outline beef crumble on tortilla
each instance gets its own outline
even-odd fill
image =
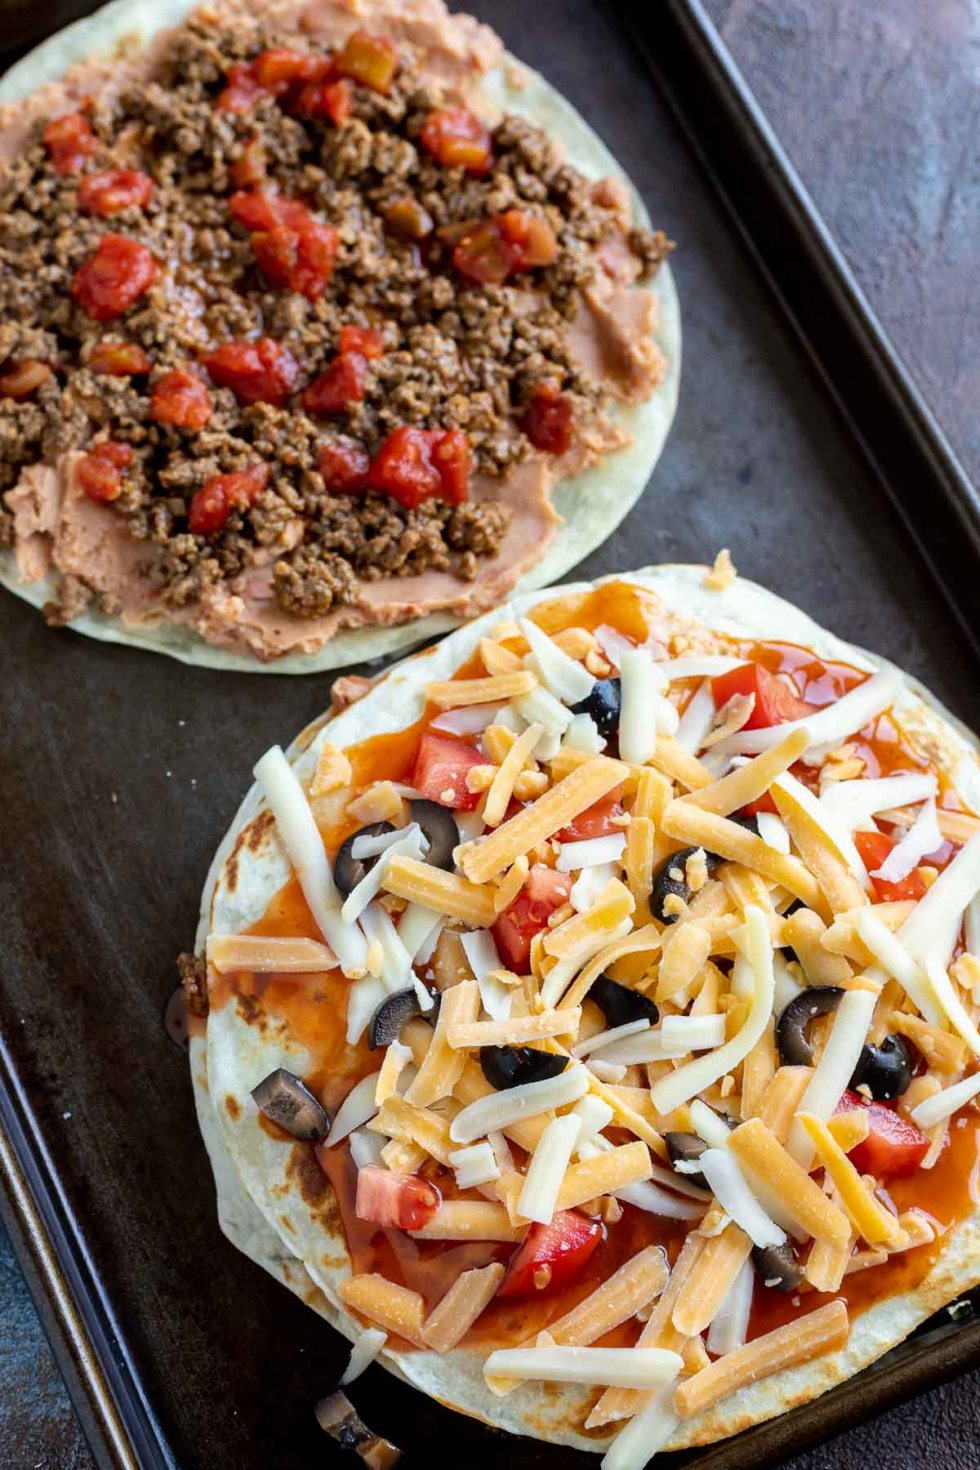
[[[975,739],[904,673],[821,630],[800,612],[740,578],[724,557],[714,568],[666,567],[522,597],[393,669],[358,700],[257,762],[255,785],[218,852],[204,895],[196,963],[184,966],[197,1003],[205,979],[209,1013],[193,1022],[192,1070],[226,1232],[352,1338],[357,1366],[373,1357],[442,1402],[514,1432],[606,1453],[605,1470],[638,1470],[657,1449],[711,1442],[816,1396],[879,1357],[934,1311],[980,1281],[977,1162],[980,1151],[980,763]]]
[[[671,246],[647,228],[600,143],[538,77],[516,74],[491,31],[431,0],[255,4],[228,0],[116,59],[91,60],[0,112],[0,498],[0,534],[14,550],[6,574],[18,590],[45,596],[49,622],[128,630],[172,651],[202,653],[200,640],[252,662],[321,652],[317,667],[392,648],[406,630],[355,641],[342,630],[401,623],[440,611],[466,616],[495,604],[528,572],[553,579],[610,532],[642,489],[670,422],[679,345],[668,277],[659,285],[665,316],[648,284]],[[103,13],[114,38],[141,18],[126,0]]]

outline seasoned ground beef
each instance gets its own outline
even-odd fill
[[[388,93],[345,82],[349,115],[335,122],[293,92],[275,94],[249,83],[247,106],[228,108],[227,93],[258,55],[285,42],[262,25],[219,32],[194,18],[175,35],[154,79],[88,110],[92,147],[64,172],[47,132],[0,170],[0,492],[14,486],[23,466],[79,449],[97,461],[85,492],[106,501],[148,551],[140,569],[169,605],[180,607],[253,566],[271,567],[274,593],[285,611],[312,618],[357,598],[360,583],[434,569],[470,579],[499,548],[511,515],[503,501],[461,499],[457,486],[468,456],[475,471],[497,477],[531,451],[527,412],[537,393],[558,397],[584,440],[604,420],[608,395],[571,358],[567,335],[605,240],[626,239],[639,275],[651,275],[670,248],[664,236],[629,228],[616,191],[591,183],[560,160],[542,130],[508,115],[491,134],[492,165],[477,173],[439,162],[422,138],[433,111],[445,105],[421,76],[417,56],[403,44]],[[545,223],[555,258],[510,277],[484,281],[464,274],[456,251],[478,225],[507,213]],[[100,321],[77,283],[110,234],[148,249],[156,276],[128,308]],[[316,290],[299,286],[296,223],[243,221],[229,206],[244,193],[298,202],[332,252],[328,281]],[[417,503],[376,473],[380,450],[406,428],[421,431],[444,490]],[[280,386],[249,391],[204,358],[218,346],[261,339],[292,355]],[[147,175],[146,194],[110,214],[93,213],[84,193],[108,169]],[[211,410],[173,423],[159,408],[176,371]],[[48,620],[65,621],[89,601],[85,583],[69,578]],[[349,370],[338,403],[315,398],[339,364]],[[24,364],[54,369],[25,392],[17,377]],[[369,347],[347,348],[341,331],[373,328]],[[104,354],[112,345],[130,355],[109,369]],[[344,456],[343,475],[325,455],[325,444]],[[9,515],[1,512],[0,542],[10,539]]]

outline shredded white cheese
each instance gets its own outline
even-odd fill
[[[500,1177],[501,1171],[492,1147],[487,1140],[449,1153],[449,1161],[455,1172],[456,1184],[461,1190],[493,1182]]]
[[[655,753],[658,733],[673,735],[678,728],[679,720],[676,709],[662,694],[667,682],[648,649],[633,649],[623,655],[621,665],[621,708],[619,730],[619,746],[621,758],[634,764],[645,765]]]
[[[679,745],[694,754],[701,750],[714,725],[716,711],[711,684],[706,680],[700,686],[691,699],[681,717],[674,738]]]
[[[927,892],[898,932],[898,938],[913,957],[922,963],[929,952],[937,953],[944,964],[948,964],[954,950],[965,911],[980,889],[980,831],[965,844]]]
[[[534,668],[550,693],[570,706],[588,697],[597,681],[582,665],[568,655],[541,629],[529,619],[520,618],[519,626],[528,643],[534,663]]]
[[[617,869],[611,864],[582,869],[569,894],[569,900],[577,912],[587,912],[592,909],[609,884],[617,875]]]
[[[411,959],[386,909],[378,902],[371,902],[363,911],[360,922],[369,942],[381,945],[382,955],[381,977],[389,993],[403,988],[411,982]]]
[[[600,1463],[600,1470],[642,1470],[653,1457],[669,1440],[679,1426],[680,1420],[673,1408],[673,1393],[674,1379],[652,1395],[644,1406],[619,1432]]]
[[[492,1130],[502,1130],[519,1121],[576,1101],[589,1090],[589,1079],[584,1067],[573,1063],[557,1076],[538,1082],[522,1084],[504,1091],[487,1095],[462,1108],[450,1124],[450,1135],[453,1141],[462,1144],[470,1143],[488,1134]]]
[[[936,777],[925,773],[909,773],[889,777],[848,780],[832,783],[821,795],[821,803],[851,831],[867,825],[875,813],[896,807],[914,804],[935,796],[937,788]]]
[[[561,845],[556,867],[559,872],[572,872],[617,862],[621,859],[626,847],[626,833],[618,832],[595,838],[567,842]]]
[[[275,819],[278,830],[313,916],[324,937],[336,955],[345,975],[360,975],[365,971],[367,946],[363,935],[356,924],[345,924],[340,917],[341,899],[335,886],[320,833],[305,794],[281,747],[273,746],[255,765],[253,774],[261,787]]]
[[[431,721],[431,728],[459,736],[481,734],[490,724],[495,722],[504,705],[498,702],[453,709],[444,711]]]
[[[819,1062],[801,1098],[796,1112],[808,1112],[824,1122],[831,1117],[852,1076],[870,1027],[877,999],[877,993],[869,990],[852,990],[844,993],[838,1005],[831,1031]],[[814,1148],[797,1115],[792,1124],[786,1146],[793,1158],[806,1169],[812,1163]]]
[[[378,1111],[375,1096],[380,1071],[376,1071],[358,1082],[347,1095],[337,1112],[334,1118],[325,1140],[325,1147],[333,1147],[376,1115]]]
[[[341,907],[341,918],[345,924],[353,924],[379,892],[391,861],[397,854],[420,860],[424,857],[427,846],[420,827],[413,823],[395,835],[395,840],[387,842],[377,862],[353,888]],[[379,839],[366,838],[357,840],[371,842]]]
[[[552,1222],[560,1188],[580,1134],[582,1120],[572,1112],[552,1119],[544,1130],[527,1167],[517,1206],[518,1214],[527,1220],[546,1225]]]
[[[735,1350],[745,1344],[754,1290],[755,1270],[751,1260],[746,1260],[728,1290],[720,1308],[711,1324],[706,1342],[707,1352],[719,1357]]]
[[[666,1015],[661,1023],[660,1032],[664,1056],[671,1058],[683,1057],[691,1052],[711,1050],[720,1046],[725,1042],[726,1028],[726,1018],[723,1014],[704,1013],[696,1015]]]
[[[506,1020],[510,1018],[513,998],[512,991],[494,976],[493,972],[500,970],[501,964],[492,936],[488,930],[478,930],[461,934],[461,944],[480,991],[483,1008],[493,1020]]]
[[[724,1210],[745,1232],[757,1247],[777,1246],[786,1243],[786,1234],[764,1210],[749,1187],[737,1161],[727,1148],[722,1149],[708,1148],[698,1158],[698,1167]]]
[[[910,1118],[920,1129],[927,1131],[948,1118],[975,1098],[980,1092],[980,1071],[925,1099],[910,1111]]]
[[[659,1388],[672,1381],[680,1371],[683,1361],[678,1354],[663,1349],[638,1347],[618,1348],[551,1346],[499,1349],[488,1356],[483,1365],[486,1378],[506,1377],[584,1384],[590,1386],[615,1386],[640,1389]]]
[[[583,1058],[625,1039],[650,1030],[650,1021],[643,1019],[639,1019],[596,1033],[572,1046],[572,1056],[579,1058]]]
[[[880,867],[871,875],[888,882],[897,883],[906,878],[928,854],[934,853],[942,846],[943,838],[938,826],[935,799],[930,797],[923,805],[914,823],[888,855]]]
[[[869,887],[867,871],[848,830],[810,789],[786,771],[773,782],[773,789],[783,792],[803,811],[808,815],[821,831],[851,872],[865,888]]]
[[[562,742],[563,748],[579,750],[589,754],[600,754],[606,749],[607,741],[600,734],[596,723],[592,716],[585,713],[578,713],[573,716],[565,732]]]
[[[347,1368],[340,1379],[340,1386],[344,1387],[354,1381],[376,1358],[387,1340],[387,1335],[383,1330],[376,1328],[367,1328],[360,1333],[353,1344]]]
[[[817,756],[824,748],[833,748],[891,706],[902,688],[903,677],[898,670],[889,668],[878,672],[833,703],[825,706],[802,719],[757,729],[744,729],[728,738],[724,743],[725,752],[732,754],[756,754],[771,748],[796,729],[807,729],[809,744],[803,758]]]
[[[759,812],[756,819],[759,835],[766,844],[775,850],[785,854],[789,854],[791,845],[788,830],[780,817],[773,813]]]

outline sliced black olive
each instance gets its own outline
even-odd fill
[[[480,1065],[486,1080],[497,1090],[504,1090],[523,1084],[543,1081],[560,1074],[565,1068],[569,1059],[564,1056],[549,1053],[527,1046],[485,1046],[480,1049]]]
[[[686,1164],[696,1162],[704,1152],[708,1146],[700,1137],[693,1133],[681,1132],[666,1132],[664,1136],[669,1158],[672,1165],[682,1162]],[[707,1182],[701,1172],[693,1173],[684,1170],[682,1176],[694,1184],[707,1188]]]
[[[668,924],[676,921],[678,914],[664,911],[667,898],[673,895],[688,904],[693,896],[686,877],[686,863],[699,849],[696,845],[682,849],[668,857],[654,875],[650,901],[651,912],[660,922]],[[711,877],[726,859],[710,850],[704,849],[708,876]],[[755,816],[730,818],[738,825],[758,835],[758,825]]]
[[[451,872],[454,868],[453,852],[460,842],[460,833],[456,822],[450,811],[431,800],[420,798],[409,800],[410,819],[419,825],[429,845],[425,860],[429,865]]]
[[[802,1273],[791,1246],[788,1242],[780,1246],[754,1247],[751,1254],[754,1267],[766,1286],[788,1293],[797,1291],[802,1279]]]
[[[315,1414],[320,1427],[337,1442],[341,1449],[355,1452],[370,1470],[391,1470],[403,1452],[393,1444],[377,1435],[365,1425],[344,1393],[338,1390],[316,1403]]]
[[[808,1036],[809,1025],[815,1018],[835,1011],[844,992],[838,987],[812,987],[803,991],[787,1004],[777,1020],[776,1037],[780,1060],[783,1065],[798,1065],[809,1066],[813,1064],[813,1053]]]
[[[355,887],[376,864],[381,854],[369,858],[357,859],[352,856],[353,843],[359,838],[378,836],[395,831],[393,824],[386,822],[379,822],[364,826],[345,840],[338,851],[334,863],[333,875],[336,886],[343,896],[347,897]]]
[[[375,1049],[381,1046],[387,1046],[397,1039],[402,1028],[408,1021],[424,1013],[415,987],[409,987],[387,997],[380,1005],[369,1023],[368,1032],[369,1049]]]
[[[571,706],[572,714],[586,714],[592,717],[600,734],[604,736],[610,736],[618,731],[621,707],[621,686],[619,678],[610,678],[597,681],[589,695],[584,699]]]
[[[646,1020],[653,1024],[659,1019],[659,1010],[655,1003],[639,992],[612,980],[603,975],[593,983],[588,993],[590,999],[600,1007],[611,1029],[638,1020]]]
[[[879,1100],[890,1100],[903,1095],[911,1083],[913,1072],[913,1057],[911,1048],[902,1035],[889,1035],[877,1046],[867,1044],[863,1047],[854,1073],[849,1084],[851,1091],[863,1085],[870,1090],[872,1098]]]
[[[330,1116],[304,1082],[286,1069],[281,1068],[272,1072],[253,1089],[251,1095],[260,1111],[294,1137],[305,1142],[319,1142],[326,1134],[330,1125]]]

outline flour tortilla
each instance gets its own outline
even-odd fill
[[[298,1256],[321,1293],[320,1311],[351,1340],[362,1328],[340,1303],[337,1287],[351,1272],[333,1193],[315,1170],[296,1167],[310,1151],[279,1143],[259,1127],[250,1089],[280,1064],[302,1075],[306,1054],[274,1020],[249,1025],[231,1004],[211,1014],[207,1027],[207,1092],[197,1051],[192,1059],[200,1109],[205,1118],[225,1231],[235,1243],[297,1291],[299,1282],[292,1259]],[[714,1442],[810,1400],[875,1361],[939,1308],[980,1282],[980,1210],[951,1231],[929,1274],[914,1290],[879,1303],[857,1318],[844,1351],[748,1387],[680,1430],[669,1449]],[[611,1442],[608,1430],[586,1434],[581,1427],[593,1395],[577,1387],[526,1384],[503,1399],[491,1394],[482,1379],[482,1352],[460,1347],[445,1354],[383,1351],[382,1365],[441,1402],[496,1427],[579,1448],[597,1450]],[[433,649],[395,665],[363,699],[338,716],[313,723],[300,736],[289,751],[301,779],[308,780],[325,739],[342,747],[394,728],[414,722],[422,708],[422,686],[432,678],[448,677],[496,622],[556,596],[586,592],[594,584],[580,583],[512,599],[507,606],[462,628]],[[843,642],[770,592],[741,579],[722,593],[704,586],[705,567],[664,566],[605,580],[624,580],[656,591],[668,610],[695,619],[714,631],[744,638],[776,638],[810,647],[820,656],[870,670],[887,667],[884,660]],[[236,932],[255,922],[290,875],[288,860],[254,786],[236,815],[216,857],[204,891],[197,943],[201,950],[208,932]],[[980,809],[980,759],[977,739],[916,682],[907,677],[894,711],[903,727],[931,752],[973,810]]]
[[[656,339],[667,363],[666,375],[647,403],[615,406],[614,417],[632,436],[632,442],[602,463],[560,483],[552,493],[553,502],[564,521],[541,560],[519,582],[518,591],[541,587],[562,578],[610,535],[641,496],[663,449],[676,410],[681,360],[681,330],[678,298],[669,265],[663,264],[653,284],[660,311]],[[167,624],[144,628],[127,628],[98,612],[85,611],[68,625],[75,630],[103,641],[126,644],[164,653],[186,663],[219,669],[282,674],[320,672],[398,652],[459,625],[460,618],[440,612],[396,626],[352,628],[339,633],[314,654],[290,654],[267,663],[211,645],[190,630]],[[158,32],[181,23],[201,0],[114,0],[94,14],[56,33],[13,66],[0,80],[0,104],[23,100],[45,83],[60,81],[68,69],[86,59],[109,57],[144,45]],[[500,64],[481,78],[480,89],[490,110],[515,112],[545,129],[564,149],[569,162],[591,179],[612,175],[630,183],[611,152],[571,104],[542,77],[505,53]],[[19,581],[11,552],[0,552],[0,583],[39,609],[54,597],[55,579],[50,575],[33,584]],[[645,205],[630,184],[637,222],[650,224]]]

